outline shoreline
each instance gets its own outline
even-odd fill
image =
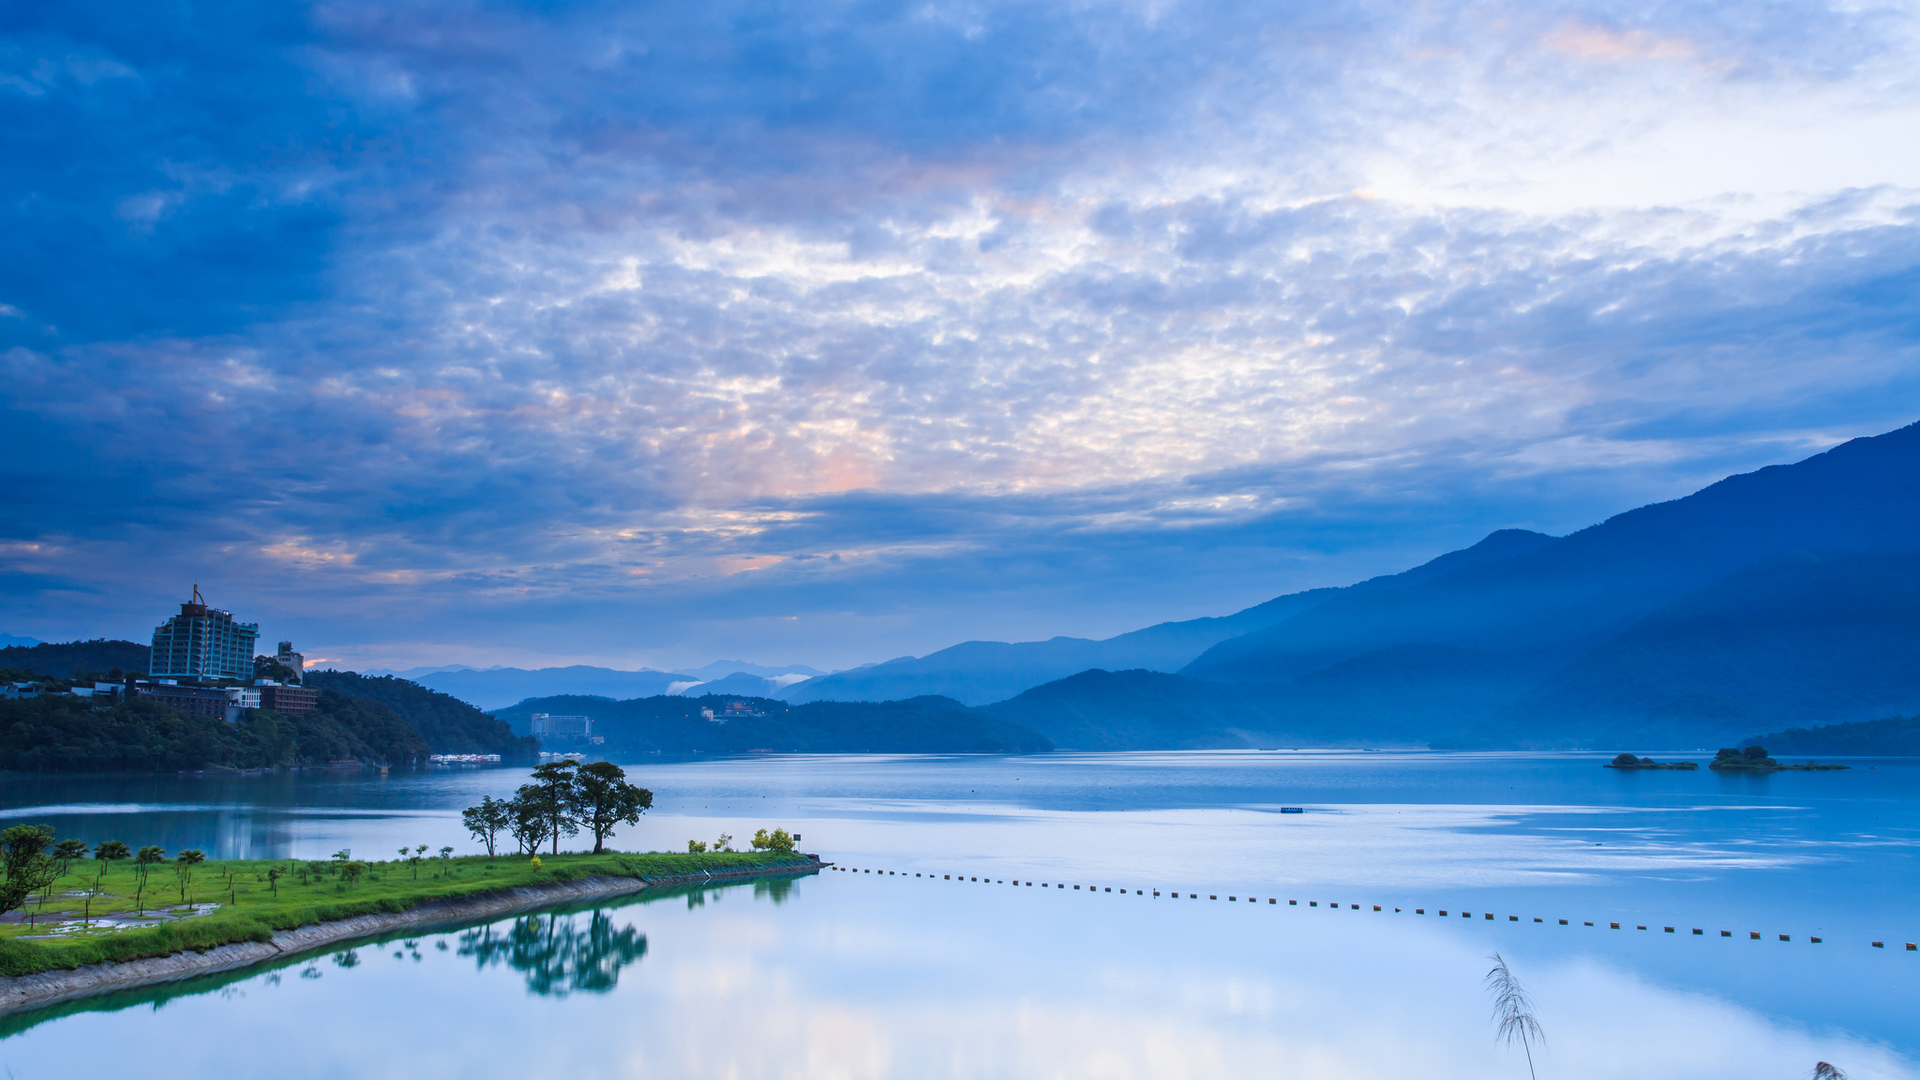
[[[243,969],[264,962],[287,959],[349,941],[407,929],[426,930],[506,917],[562,904],[630,895],[659,888],[816,873],[829,865],[816,855],[804,855],[788,863],[645,877],[597,876],[578,881],[510,887],[479,894],[424,901],[404,911],[364,914],[277,931],[267,942],[247,941],[135,960],[101,963],[18,976],[0,976],[0,1018],[103,994]]]

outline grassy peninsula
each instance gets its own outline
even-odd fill
[[[604,854],[519,855],[442,857],[420,854],[388,861],[207,860],[185,867],[176,862],[139,868],[124,862],[110,864],[104,875],[98,862],[76,860],[38,896],[0,921],[0,975],[17,976],[106,962],[142,959],[242,942],[267,942],[274,932],[364,915],[403,912],[423,903],[595,878],[651,878],[723,871],[801,869],[815,864],[793,852]]]

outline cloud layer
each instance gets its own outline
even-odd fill
[[[1802,4],[1320,5],[541,5],[327,3],[269,16],[240,5],[24,13],[0,39],[5,259],[0,269],[1,586],[10,633],[141,634],[188,585],[349,663],[582,660],[669,666],[731,654],[839,666],[981,637],[1109,633],[1395,568],[1511,524],[1559,532],[1718,477],[1911,421],[1919,410],[1920,137],[1912,7]]]

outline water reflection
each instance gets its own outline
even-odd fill
[[[587,914],[536,914],[519,917],[504,931],[494,924],[461,933],[457,954],[474,959],[479,970],[501,964],[524,973],[528,990],[541,996],[565,997],[572,993],[606,993],[616,987],[621,970],[645,956],[648,946],[646,936],[630,925],[616,926],[610,912],[597,909]]]

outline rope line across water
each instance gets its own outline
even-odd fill
[[[968,883],[982,883],[978,876],[944,874],[937,877],[931,873],[914,872],[912,877]],[[829,866],[832,871],[905,877],[908,872]],[[1121,887],[1118,894],[1161,897],[1162,891]],[[984,883],[1034,887],[1034,881],[995,879],[988,877]],[[1041,882],[1038,887],[1080,891],[1084,885],[1076,884]],[[1086,885],[1084,890],[1090,894],[1114,894],[1114,887]],[[1920,952],[1920,943],[1904,942],[1906,952]],[[1500,921],[1494,912],[1483,912],[1481,921]],[[1765,935],[1757,931],[1748,931],[1748,940],[1763,940]],[[1792,942],[1794,935],[1782,933],[1777,935],[1778,942]],[[1822,936],[1809,936],[1805,939],[1812,944],[1824,944]],[[1706,930],[1690,927],[1690,936],[1706,936]],[[1718,930],[1719,938],[1732,938],[1736,933],[1729,930]],[[1340,910],[1344,905],[1340,902],[1328,902],[1327,910]],[[1674,934],[1678,932],[1675,926],[1661,926],[1662,933]],[[1518,923],[1523,921],[1520,915],[1508,915],[1504,921]],[[1871,940],[1871,948],[1885,948],[1884,940]],[[1474,913],[1460,910],[1458,917],[1473,920]],[[1278,906],[1278,897],[1267,897],[1265,903],[1270,906]],[[1622,923],[1609,921],[1607,925],[1613,930],[1622,930]],[[1172,890],[1167,893],[1168,898],[1181,898],[1182,891]],[[1249,903],[1259,903],[1259,897],[1251,894],[1244,899]],[[1361,904],[1345,904],[1347,910],[1360,911]],[[1427,908],[1414,908],[1414,915],[1427,915]],[[1307,900],[1308,908],[1319,908],[1320,901]],[[1637,931],[1649,931],[1649,925],[1633,924]],[[1557,925],[1572,925],[1567,918],[1557,918]],[[1449,917],[1449,910],[1435,909],[1438,916]],[[1228,902],[1239,902],[1241,898],[1236,895],[1227,895]],[[1200,893],[1185,893],[1186,898],[1198,900]],[[1373,912],[1383,912],[1383,905],[1370,905]],[[1218,901],[1219,893],[1209,893],[1207,900]],[[1298,907],[1300,901],[1288,899],[1287,906]],[[1531,923],[1546,923],[1545,919],[1532,916]],[[1592,928],[1596,922],[1583,920],[1582,925]],[[1392,913],[1403,913],[1403,908],[1393,907]]]

